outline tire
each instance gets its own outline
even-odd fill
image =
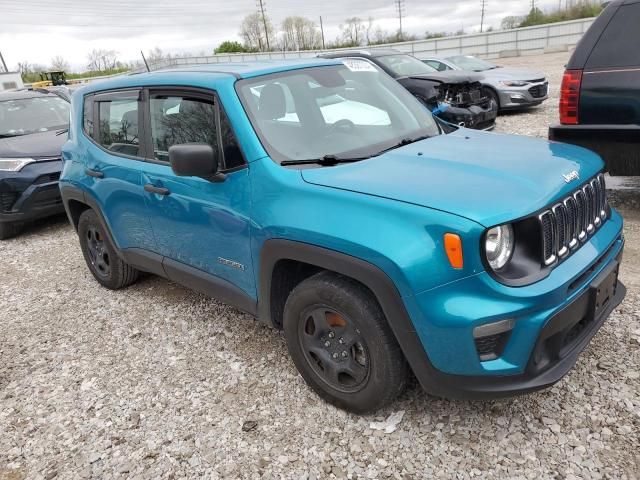
[[[2,222],[0,225],[0,240],[3,240],[11,238],[17,235],[22,229],[22,225],[18,223],[6,223]]]
[[[500,102],[498,94],[491,88],[484,88],[483,90],[485,95],[491,100],[498,106],[498,112],[500,112]]]
[[[409,379],[408,365],[380,307],[370,291],[354,280],[331,272],[321,272],[301,282],[290,294],[285,305],[283,325],[289,352],[299,372],[310,387],[321,397],[337,407],[358,414],[373,412],[392,402],[405,390]]]
[[[129,286],[137,280],[139,273],[136,269],[123,262],[118,256],[110,240],[96,214],[93,210],[89,209],[81,214],[78,224],[78,233],[82,252],[88,267],[94,277],[100,284],[109,289],[116,290]]]

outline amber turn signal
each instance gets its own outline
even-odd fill
[[[461,239],[459,235],[450,233],[446,233],[444,236],[444,242],[445,250],[447,254],[449,261],[451,265],[454,269],[463,269],[463,257],[462,244]]]

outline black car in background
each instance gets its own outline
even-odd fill
[[[339,58],[346,59],[353,58],[364,59],[377,66],[395,79],[442,119],[450,123],[475,129],[488,130],[494,127],[499,107],[493,100],[485,95],[481,82],[484,77],[480,74],[454,71],[440,72],[412,56],[393,49],[373,49],[369,50],[341,51],[322,54],[321,58]]]
[[[36,90],[20,90],[0,93],[0,240],[16,235],[25,223],[44,217],[64,212],[58,185],[62,166],[61,155],[61,147],[67,138],[70,110],[70,103],[57,92],[40,89]]]
[[[562,83],[560,101],[560,124],[550,127],[549,139],[580,145],[591,149],[601,154],[611,175],[640,175],[640,0],[618,0],[610,3],[587,31],[569,61]]]

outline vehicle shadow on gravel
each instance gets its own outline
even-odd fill
[[[36,235],[45,235],[53,233],[56,229],[72,228],[65,213],[62,213],[54,216],[45,218],[25,224],[18,235],[13,238],[19,238]]]

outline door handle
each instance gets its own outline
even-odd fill
[[[158,187],[152,184],[145,184],[143,189],[147,192],[166,196],[170,194],[170,190],[166,188],[162,187]]]
[[[104,178],[104,173],[101,172],[97,170],[89,169],[91,168],[86,168],[85,171],[86,174],[91,177],[100,179],[103,178]]]

